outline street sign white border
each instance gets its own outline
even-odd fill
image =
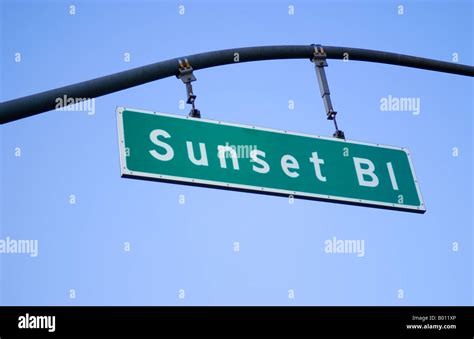
[[[159,181],[180,183],[218,188],[238,190],[259,193],[286,196],[292,195],[296,198],[302,198],[332,202],[336,202],[355,205],[359,205],[419,213],[425,213],[426,210],[423,199],[410,154],[408,148],[391,146],[319,136],[300,133],[239,124],[206,119],[194,118],[186,116],[118,106],[116,110],[117,115],[119,144],[121,177],[143,179],[153,179]],[[356,144],[404,151],[407,155],[408,160],[415,184],[420,204],[419,206],[414,206],[359,199],[303,192],[278,189],[222,182],[210,180],[196,179],[134,171],[130,171],[126,166],[126,159],[122,111],[130,111],[139,113],[164,116],[181,119],[190,119],[197,122],[210,123],[271,132],[275,133],[302,136],[316,139],[320,139],[351,144]]]

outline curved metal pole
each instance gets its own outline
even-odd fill
[[[67,86],[20,98],[0,103],[0,125],[51,110],[56,109],[56,99],[65,97],[77,99],[84,98],[89,99],[94,98],[164,78],[178,75],[179,64],[177,60],[187,58],[194,70],[230,64],[253,61],[283,59],[311,59],[314,51],[313,46],[297,45],[290,45],[286,46],[269,46],[238,48],[202,53],[164,61],[109,75]],[[474,77],[474,66],[451,63],[435,60],[400,54],[364,49],[341,47],[323,46],[328,59],[344,59],[382,63]]]

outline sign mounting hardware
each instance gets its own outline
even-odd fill
[[[192,82],[197,80],[193,73],[193,69],[188,60],[185,57],[184,61],[178,58],[179,68],[179,73],[176,77],[179,79],[181,79],[186,86],[187,98],[187,104],[191,104],[192,108],[189,114],[190,117],[197,118],[202,118],[199,110],[195,108],[195,102],[196,96],[193,92],[191,81]]]
[[[338,129],[336,118],[337,112],[333,108],[330,96],[330,92],[328,83],[324,68],[328,66],[327,62],[326,60],[327,56],[322,46],[318,44],[316,45],[313,44],[314,50],[313,56],[311,60],[314,63],[320,89],[321,94],[325,107],[328,120],[333,120],[335,127],[335,132],[333,136],[340,139],[345,139],[345,135],[343,131]]]

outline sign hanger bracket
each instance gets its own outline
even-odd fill
[[[341,139],[345,139],[345,135],[343,131],[338,129],[336,118],[337,113],[334,109],[331,100],[329,87],[324,67],[327,67],[328,65],[326,60],[327,56],[322,46],[318,44],[313,44],[314,49],[313,56],[311,60],[315,65],[315,68],[322,99],[325,107],[328,120],[333,120],[335,128],[334,137]]]
[[[183,60],[179,59],[178,61],[179,65],[179,73],[176,77],[181,80],[186,85],[187,99],[186,103],[192,105],[192,108],[189,114],[190,117],[197,118],[202,118],[199,110],[195,108],[196,95],[194,94],[191,82],[195,81],[197,80],[193,73],[193,69],[187,58]]]

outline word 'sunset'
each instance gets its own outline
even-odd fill
[[[353,163],[359,186],[372,187],[377,187],[379,184],[379,179],[375,172],[375,164],[369,159],[357,157],[353,157]],[[161,148],[160,153],[155,149],[149,150],[150,155],[160,161],[171,161],[174,157],[174,150],[171,145],[158,138],[168,139],[172,136],[166,131],[162,129],[155,129],[149,135],[150,141],[155,145]],[[220,168],[227,169],[227,164],[229,158],[232,165],[232,169],[237,171],[240,169],[239,162],[235,149],[227,145],[217,145],[217,156],[219,160]],[[298,178],[299,174],[300,164],[296,158],[288,153],[280,157],[280,170],[287,176],[291,178]],[[255,173],[264,174],[269,173],[272,169],[267,161],[265,161],[266,153],[262,150],[255,149],[250,152],[250,160],[253,164],[252,169]],[[198,160],[195,154],[193,142],[186,141],[187,152],[189,161],[197,166],[209,166],[207,149],[204,143],[199,142],[199,150],[200,156]],[[316,179],[321,182],[327,182],[327,177],[324,172],[324,168],[325,160],[319,157],[317,151],[313,151],[305,160],[313,166]],[[398,191],[398,183],[391,162],[387,162],[386,166],[390,179],[393,190]]]

